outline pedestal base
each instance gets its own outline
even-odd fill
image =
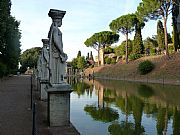
[[[65,83],[58,85],[56,85],[51,87],[47,90],[48,94],[48,118],[49,126],[69,126],[70,124],[70,94],[72,91],[72,90],[69,84]]]
[[[49,84],[48,85],[48,80],[41,80],[40,83],[40,87],[41,91],[40,92],[40,96],[41,100],[47,100],[48,94],[47,96],[47,91]]]

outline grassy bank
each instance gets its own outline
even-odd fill
[[[163,55],[151,56],[146,56],[134,61],[131,61],[127,64],[123,63],[117,63],[114,65],[107,65],[93,68],[89,68],[85,70],[85,75],[89,76],[88,75],[93,73],[94,72],[95,77],[99,78],[110,79],[126,80],[131,81],[136,81],[157,83],[172,84],[180,85],[180,51],[179,53],[175,53],[170,55],[170,59],[167,59],[167,57]],[[155,66],[154,70],[149,73],[145,75],[140,75],[140,74],[137,69],[139,63],[143,62],[145,60],[150,60]]]

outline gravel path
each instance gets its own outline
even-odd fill
[[[0,135],[31,135],[31,120],[32,122],[31,111],[27,109],[30,107],[30,76],[12,76],[14,77],[9,77],[0,81]]]
[[[27,75],[22,75],[20,76],[16,76],[8,77],[2,80],[0,80],[0,135],[32,135],[32,111],[30,110],[31,100],[31,87],[30,83],[31,81],[31,77]],[[49,127],[47,123],[47,102],[40,101],[39,99],[40,93],[37,89],[37,83],[33,78],[33,99],[36,103],[36,135],[80,135],[77,130],[76,130],[72,124],[68,127]]]

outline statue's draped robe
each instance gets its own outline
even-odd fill
[[[52,25],[49,32],[49,37],[48,35],[50,43],[49,45],[50,45],[49,51],[50,55],[50,66],[49,64],[50,72],[50,84],[59,84],[63,82],[65,73],[65,69],[66,63],[64,62],[62,62],[61,55],[56,46],[54,40],[54,38],[59,38],[60,43],[59,43],[61,47],[63,47],[62,38],[62,34],[60,30],[59,31],[58,27],[53,26],[53,23]],[[58,31],[58,35],[57,33],[55,36],[54,31]]]
[[[49,60],[49,53],[47,49],[48,48],[43,47],[42,52],[42,72],[43,70],[42,75],[42,80],[49,80],[49,70],[48,66]]]

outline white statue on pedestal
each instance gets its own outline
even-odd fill
[[[43,45],[41,57],[42,57],[41,63],[42,61],[42,76],[41,80],[49,80],[49,67],[48,69],[49,63],[49,52],[47,48],[49,45],[49,40],[47,39],[42,39]]]
[[[50,84],[54,85],[63,83],[64,81],[65,71],[67,56],[68,55],[64,53],[63,50],[62,34],[58,27],[60,27],[62,24],[62,19],[64,16],[66,12],[64,11],[57,10],[51,9],[48,14],[52,19],[52,24],[50,28],[50,30],[48,36],[49,40],[49,44],[50,62],[50,66],[49,64],[50,72]]]

